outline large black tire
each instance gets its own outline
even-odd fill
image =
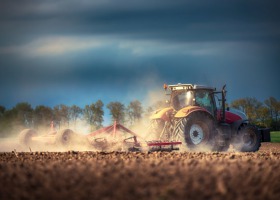
[[[176,123],[173,135],[175,136],[173,137],[180,139],[191,150],[199,151],[203,151],[207,149],[213,150],[214,146],[214,137],[213,124],[214,124],[213,120],[207,113],[201,112],[195,112],[197,113],[193,113],[188,116],[184,118],[180,118]]]
[[[261,145],[261,136],[257,128],[251,125],[245,125],[241,126],[237,134],[236,140],[234,141],[233,146],[236,150],[243,152],[253,152],[258,151]]]
[[[29,145],[29,148],[32,143],[32,137],[36,136],[37,134],[37,132],[35,130],[31,129],[23,129],[25,130],[21,131],[18,137],[19,144],[21,144],[22,146],[26,146],[28,147]]]

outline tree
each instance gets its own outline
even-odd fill
[[[280,113],[280,102],[279,100],[275,106],[275,112],[276,118],[276,122],[278,122],[278,117]]]
[[[143,108],[142,107],[141,102],[140,102],[137,100],[131,102],[130,103],[127,108],[127,112],[129,119],[131,125],[136,122],[140,120],[142,116],[143,112]]]
[[[280,101],[278,101],[273,97],[269,97],[269,98],[265,100],[265,105],[268,107],[271,118],[271,122],[270,126],[272,129],[273,130],[279,130],[280,126],[280,121],[279,123],[278,119],[280,112]]]
[[[257,111],[262,105],[262,103],[255,98],[247,97],[248,98],[244,98],[233,101],[231,104],[232,107],[240,110],[246,113],[250,121],[251,120],[253,122],[257,122],[258,120],[258,115]]]
[[[60,130],[61,119],[60,106],[58,105],[56,106],[54,106],[53,111],[53,119],[55,123],[56,124],[57,124]]]
[[[125,119],[125,107],[122,103],[115,101],[117,102],[109,102],[111,103],[107,104],[107,108],[110,110],[110,114],[112,117],[112,121],[116,121],[120,123],[124,123]]]
[[[5,107],[0,105],[0,117],[2,117],[3,116],[6,109]]]
[[[102,101],[100,100],[99,100],[95,103],[95,107],[94,114],[95,114],[93,120],[94,118],[94,124],[96,127],[98,129],[102,127],[103,118],[104,114],[103,107],[104,105]]]
[[[13,134],[18,134],[22,129],[32,127],[33,123],[32,115],[33,109],[29,103],[26,102],[22,102],[15,105],[12,109],[8,109],[8,110],[2,108],[1,110],[2,116],[0,122],[0,126],[1,136],[7,136]]]
[[[69,123],[71,118],[70,115],[70,107],[63,104],[61,104],[60,107],[61,119],[64,124],[67,124],[67,127],[69,127]]]
[[[15,114],[14,123],[15,121],[16,125],[22,125],[28,127],[30,127],[32,124],[32,114],[33,110],[30,104],[26,102],[22,102],[22,103],[15,104],[17,105],[12,109],[12,113]]]
[[[48,127],[49,127],[51,122],[53,119],[53,112],[51,108],[43,105],[38,105],[40,106],[36,106],[36,108],[34,110],[33,114],[34,126],[38,128],[39,126]]]
[[[279,114],[280,110],[280,100],[279,102],[273,97],[269,97],[269,98],[264,101],[264,102],[267,106],[269,109],[271,118],[272,118],[273,120],[274,118],[277,123]]]
[[[92,120],[93,122],[93,112],[94,108],[93,110],[94,105],[90,104],[92,105],[85,105],[83,112],[84,117],[86,120],[88,124],[92,125],[93,124]]]
[[[235,100],[231,103],[231,107],[235,108],[245,113],[246,111],[246,100],[243,98]]]
[[[1,136],[5,136],[7,135],[6,131],[7,132],[6,130],[8,126],[6,125],[8,125],[7,122],[5,115],[6,109],[4,106],[0,106],[0,138]]]
[[[75,105],[72,105],[70,108],[70,117],[73,122],[74,122],[74,126],[76,127],[76,122],[79,117],[82,113],[82,109],[79,107]]]
[[[258,125],[265,127],[269,127],[271,123],[269,112],[269,109],[267,107],[263,106],[261,106],[257,111],[259,121]]]
[[[70,113],[70,107],[63,104],[59,104],[61,105],[58,105],[53,108],[54,120],[59,126],[59,129],[61,125],[65,125],[66,123],[67,127],[69,127],[69,123],[71,118]]]
[[[273,120],[274,116],[274,110],[273,106],[274,108],[273,104],[274,106],[277,102],[277,101],[274,97],[270,97],[264,101],[265,105],[268,107],[270,114],[270,115]]]
[[[102,101],[100,100],[99,100],[95,103],[90,104],[92,105],[86,105],[84,109],[84,117],[91,126],[91,129],[94,130],[98,129],[102,127],[103,118],[104,114],[103,107],[104,105]]]

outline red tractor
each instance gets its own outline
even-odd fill
[[[258,151],[261,145],[261,142],[270,142],[270,133],[269,129],[259,129],[255,126],[249,123],[247,116],[242,112],[232,108],[226,108],[226,91],[224,86],[221,91],[216,91],[215,88],[197,85],[187,84],[168,85],[164,84],[164,89],[170,91],[170,101],[168,101],[168,107],[156,111],[151,117],[150,133],[161,140],[180,141],[190,150],[202,150],[206,148],[215,151],[227,151],[231,143],[235,149],[244,152],[251,152]],[[221,103],[221,108],[216,107]]]

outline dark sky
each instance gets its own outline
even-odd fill
[[[35,106],[41,104],[52,106],[63,103],[69,105],[75,104],[82,106],[101,99],[106,103],[116,100],[126,103],[137,98],[144,102],[150,90],[161,89],[163,83],[189,83],[206,84],[214,87],[221,88],[223,84],[227,84],[229,101],[244,97],[255,97],[262,101],[272,95],[280,101],[280,4],[278,0],[262,1],[253,0],[243,1],[212,0],[207,1],[133,0],[78,0],[50,0],[46,1],[30,0],[0,0],[0,105],[10,108],[19,102],[26,101]]]

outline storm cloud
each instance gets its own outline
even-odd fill
[[[161,87],[162,83],[200,83],[218,87],[227,84],[229,92],[229,100],[247,96],[256,97],[261,100],[273,96],[280,99],[279,80],[280,25],[279,14],[280,4],[276,1],[225,1],[221,0],[211,1],[173,1],[161,0],[145,1],[114,0],[76,1],[72,0],[28,1],[4,1],[0,1],[0,91],[1,95],[0,104],[9,107],[20,101],[28,101],[34,105],[45,104],[52,106],[60,103],[84,105],[100,98],[105,101],[115,100],[126,101],[144,98],[148,90]]]

